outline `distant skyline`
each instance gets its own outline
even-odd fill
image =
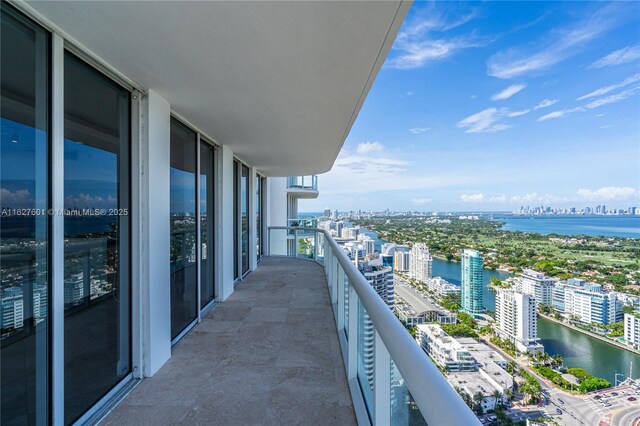
[[[343,210],[414,210],[483,211],[512,210],[521,206],[585,207],[606,204],[608,208],[625,208],[640,203],[640,2],[492,2],[486,3],[416,2],[410,11],[331,172],[319,176],[319,197],[315,200],[300,200],[300,211],[320,211],[324,208]]]

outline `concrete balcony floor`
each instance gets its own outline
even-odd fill
[[[323,269],[313,262],[288,258],[265,258],[257,269],[241,282],[227,301],[220,304],[176,346],[170,359],[153,378],[144,379],[101,423],[106,425],[139,424],[152,425],[186,424],[253,425],[264,424],[347,425],[356,423]]]

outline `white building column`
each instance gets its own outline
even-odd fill
[[[288,201],[287,196],[287,177],[270,177],[268,180],[268,226],[287,226],[287,205]]]
[[[134,342],[142,347],[143,376],[148,377],[154,375],[171,356],[171,315],[170,292],[170,216],[170,177],[170,104],[151,89],[143,100],[141,110],[141,129],[139,153],[140,159],[139,166],[134,172],[139,184],[139,199],[133,201],[139,210],[139,218],[135,225],[138,229],[133,238],[138,238],[139,253],[133,253],[134,258],[139,255],[140,285],[139,297],[141,342]]]
[[[215,253],[217,253],[218,262],[216,266],[219,287],[217,290],[220,302],[226,300],[232,293],[234,289],[234,216],[234,178],[234,160],[233,153],[228,147],[224,146],[220,149],[221,155],[220,167],[221,171],[220,196],[218,215],[221,224],[217,234],[219,237],[216,242]]]

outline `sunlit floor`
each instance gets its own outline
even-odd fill
[[[245,425],[268,424],[343,425],[356,424],[355,416],[344,369],[323,269],[313,262],[286,258],[265,258],[257,269],[246,277],[228,300],[220,304],[175,348],[172,357],[154,377],[146,379],[113,410],[102,423],[115,425],[128,424],[200,424]]]

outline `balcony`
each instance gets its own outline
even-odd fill
[[[230,298],[215,308],[176,348],[171,359],[154,377],[144,380],[105,419],[104,424],[336,424],[425,425],[479,424],[478,420],[456,393],[333,239],[321,229],[273,227],[269,229],[268,255],[256,270],[237,286]]]
[[[317,198],[319,194],[318,189],[318,178],[315,174],[310,176],[293,176],[287,178],[287,193],[296,198],[305,198],[310,199]]]

